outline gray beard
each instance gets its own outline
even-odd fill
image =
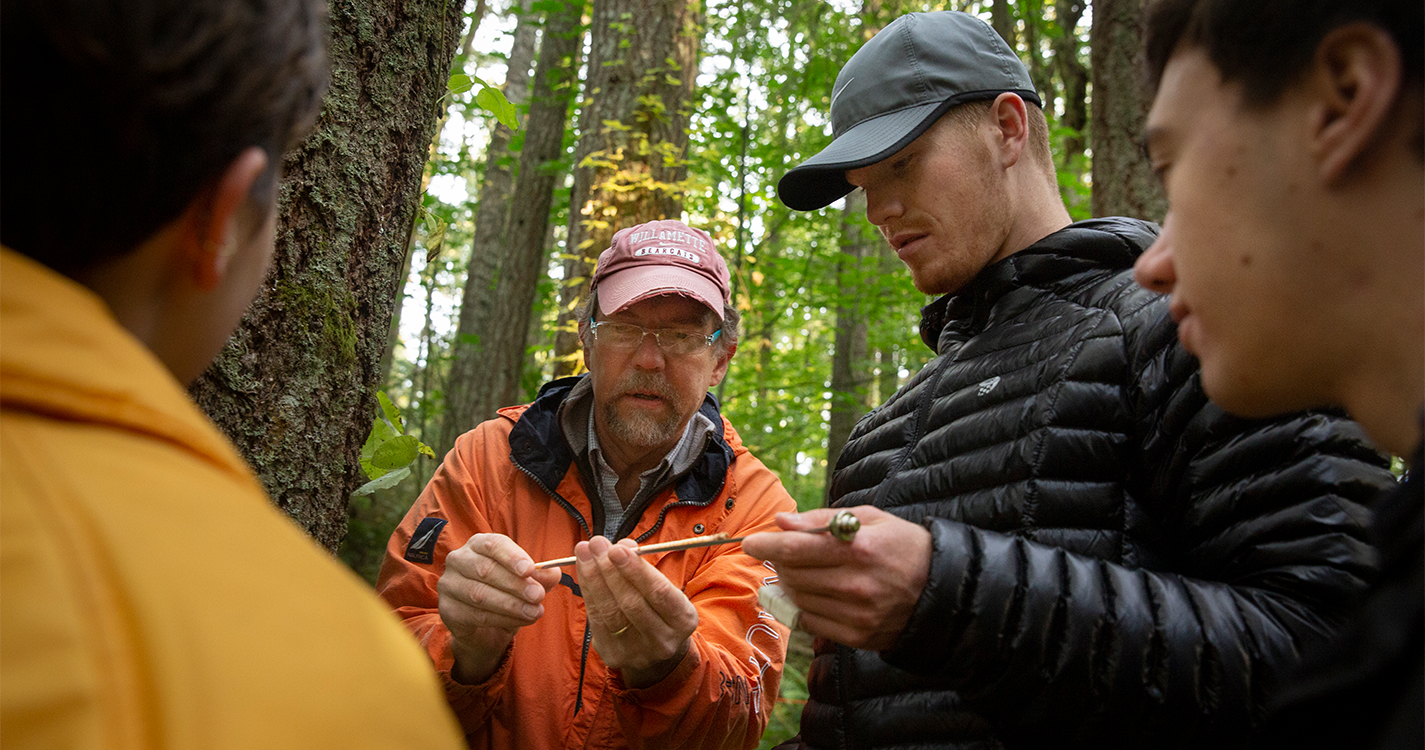
[[[673,440],[677,435],[681,421],[681,406],[678,402],[678,396],[664,379],[655,375],[635,372],[620,384],[619,392],[631,390],[655,390],[673,409],[663,417],[646,414],[636,414],[626,419],[612,402],[603,404],[602,411],[605,425],[617,439],[631,446],[648,449],[657,447]]]

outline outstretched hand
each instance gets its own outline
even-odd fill
[[[575,548],[578,576],[592,634],[594,649],[610,668],[619,670],[624,684],[631,688],[647,687],[660,681],[673,670],[685,655],[699,620],[697,610],[685,595],[654,567],[635,553],[636,543],[630,538],[613,545],[603,536],[595,536],[591,541],[578,543]]]
[[[451,677],[464,684],[477,684],[491,677],[518,629],[536,622],[544,613],[543,598],[560,580],[559,569],[536,570],[532,558],[510,538],[500,534],[475,534],[463,546],[447,554],[444,572],[437,585],[439,614],[452,636],[452,650],[456,659]]]
[[[892,646],[906,624],[927,581],[932,541],[928,529],[868,505],[849,509],[860,519],[860,528],[852,542],[841,541],[828,534],[804,534],[765,532],[751,535],[741,543],[743,551],[756,558],[771,561],[777,569],[780,586],[788,592],[801,611],[800,627],[811,633],[858,649],[883,650]],[[825,526],[839,509],[825,508],[802,513],[779,513],[775,520],[783,530],[809,529]]]

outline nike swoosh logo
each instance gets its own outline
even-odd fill
[[[845,84],[841,87],[840,91],[834,92],[828,108],[833,107],[836,101],[844,91],[848,88],[850,83],[855,80],[854,75],[852,78],[847,80]]]

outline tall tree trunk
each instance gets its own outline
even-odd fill
[[[551,11],[546,23],[530,111],[530,124],[525,136],[511,214],[507,257],[496,288],[496,298],[508,311],[492,324],[492,346],[481,363],[476,378],[486,385],[472,410],[460,417],[470,419],[470,426],[492,416],[496,409],[522,400],[521,385],[532,330],[539,328],[533,314],[540,280],[548,273],[548,260],[553,237],[550,213],[555,191],[564,173],[547,167],[566,155],[564,141],[569,121],[569,106],[580,86],[577,76],[582,56],[586,3],[565,0],[561,8]]]
[[[389,386],[395,351],[400,339],[400,326],[405,295],[404,290],[411,269],[414,235],[414,219],[419,217],[413,214],[413,227],[406,245],[398,289],[398,294],[379,367],[378,387],[383,388]],[[470,13],[470,21],[452,65],[452,71],[464,70],[465,63],[472,51],[473,42],[487,6],[486,0],[477,0],[475,9]],[[432,174],[432,167],[437,156],[442,131],[449,118],[449,96],[444,101],[432,136],[421,184],[420,194],[424,196]]]
[[[497,307],[496,284],[507,249],[512,187],[514,179],[510,147],[513,131],[496,121],[487,147],[485,172],[479,195],[474,234],[452,353],[451,370],[445,390],[445,416],[436,446],[437,457],[442,457],[453,445],[456,437],[474,425],[467,415],[473,415],[480,393],[488,384],[476,378],[477,361],[487,355],[489,342],[484,340],[489,334]],[[511,49],[503,91],[510,102],[518,106],[528,100],[530,84],[530,67],[533,61],[538,27],[537,18],[529,11],[533,0],[520,0],[517,25]]]
[[[284,165],[276,256],[265,285],[239,328],[211,368],[191,388],[194,398],[238,446],[277,504],[328,549],[335,550],[346,530],[348,494],[363,481],[357,457],[370,429],[382,352],[400,281],[398,277],[419,194],[421,176],[461,27],[461,3],[448,0],[334,0],[331,12],[333,82],[314,132]]]
[[[1085,0],[1056,0],[1055,4],[1057,21],[1062,32],[1053,42],[1055,53],[1055,64],[1064,88],[1064,113],[1059,125],[1074,129],[1075,134],[1064,137],[1060,151],[1064,167],[1071,167],[1083,159],[1085,152],[1084,134],[1088,124],[1087,87],[1088,71],[1079,57],[1079,40],[1077,28],[1085,8]]]
[[[891,245],[883,240],[876,243],[882,310],[893,314],[879,314],[875,339],[881,343],[877,350],[877,359],[880,370],[877,380],[877,397],[869,402],[872,406],[886,401],[898,390],[900,383],[900,366],[897,353],[905,350],[906,330],[903,318],[893,312],[904,305],[903,293],[898,285],[899,279],[904,278],[903,266]]]
[[[991,9],[991,25],[1009,46],[1013,50],[1017,49],[1017,37],[1013,10],[1010,5],[1010,0],[994,0]]]
[[[565,267],[555,351],[555,377],[578,373],[581,358],[574,309],[587,296],[593,265],[618,229],[650,220],[681,217],[689,118],[701,32],[698,6],[689,0],[595,0],[592,11],[586,104],[582,110],[566,252],[570,256]]]
[[[1091,138],[1093,187],[1092,208],[1094,216],[1125,215],[1160,221],[1166,212],[1166,200],[1140,147],[1140,136],[1150,102],[1142,85],[1142,67],[1141,20],[1143,0],[1100,0],[1095,3],[1091,32],[1091,63],[1094,79]]]
[[[1054,101],[1057,93],[1054,85],[1052,71],[1046,66],[1041,33],[1047,22],[1043,13],[1043,0],[1026,0],[1020,6],[1020,15],[1024,22],[1024,40],[1023,55],[1026,60],[1031,79],[1044,104],[1043,109],[1050,121],[1054,119]]]
[[[836,308],[836,328],[830,386],[831,396],[825,488],[828,494],[836,462],[856,422],[865,411],[866,387],[869,381],[866,359],[868,324],[863,296],[865,265],[863,261],[874,252],[871,238],[866,236],[860,218],[866,207],[864,193],[856,191],[846,196],[842,222],[842,244],[837,266],[839,296]]]

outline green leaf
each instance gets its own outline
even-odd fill
[[[499,122],[511,130],[518,130],[519,126],[515,108],[508,100],[502,92],[492,87],[485,87],[476,94],[476,104],[492,113]]]
[[[376,479],[387,473],[388,469],[378,468],[372,464],[372,459],[378,448],[399,435],[383,417],[379,416],[373,420],[372,430],[363,446],[360,455],[360,464],[365,474],[371,479]]]
[[[448,81],[448,88],[451,93],[462,93],[469,90],[475,81],[471,76],[463,74],[451,75]]]
[[[408,435],[400,435],[380,445],[375,451],[372,457],[371,462],[374,467],[390,472],[407,466],[417,459],[419,452],[420,441],[416,437]]]
[[[378,390],[377,397],[386,418],[394,428],[396,434],[404,434],[404,424],[399,410],[384,392]]]
[[[411,474],[411,469],[407,466],[374,479],[361,486],[352,493],[353,496],[363,496],[370,495],[376,491],[392,487]]]
[[[418,452],[432,458],[437,458],[432,448],[428,445],[422,442],[418,442]]]

